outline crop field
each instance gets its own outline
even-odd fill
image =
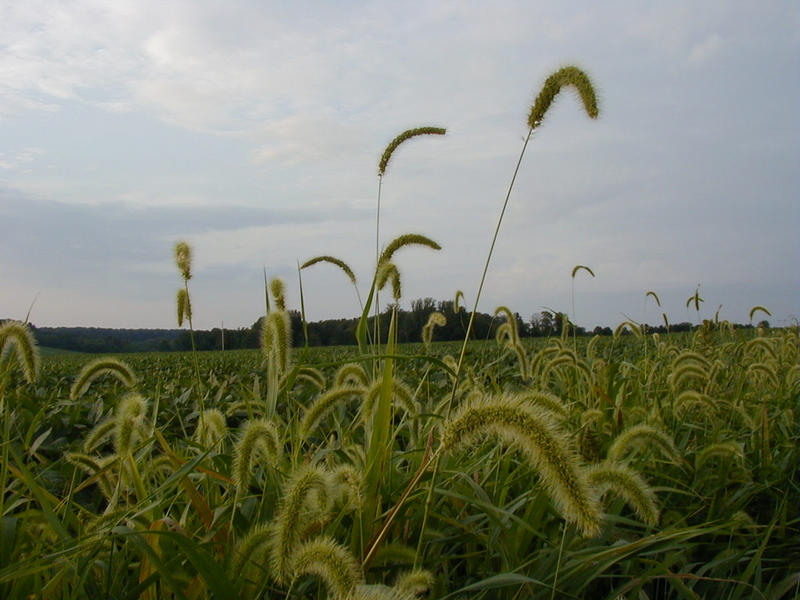
[[[483,274],[463,342],[436,343],[445,315],[432,311],[416,345],[397,344],[397,311],[402,289],[397,253],[409,246],[438,250],[437,242],[416,233],[401,236],[382,247],[376,225],[376,267],[351,348],[293,348],[284,282],[266,279],[260,351],[133,354],[97,358],[75,354],[41,356],[28,324],[10,320],[0,326],[0,598],[235,599],[597,598],[615,599],[794,598],[800,589],[800,506],[798,406],[800,371],[799,328],[735,328],[727,321],[705,320],[690,333],[654,333],[627,320],[610,336],[580,337],[566,315],[561,315],[561,335],[545,339],[520,338],[514,313],[502,305],[493,312],[499,322],[494,339],[474,341],[470,334],[492,253],[490,249]],[[569,66],[550,76],[530,112],[528,140],[563,85],[575,87],[590,118],[598,114],[593,91],[584,73]],[[176,302],[178,323],[192,331],[191,246],[179,241],[174,256],[181,280]],[[443,129],[428,127],[405,131],[390,144],[380,161],[382,175],[396,146],[416,135],[443,134]],[[321,263],[338,268],[355,284],[355,276],[343,261],[327,255],[308,260],[297,272]],[[391,294],[394,309],[378,315],[379,293]],[[689,301],[699,310],[699,289]]]
[[[264,352],[243,351],[193,354],[145,354],[93,360],[79,354],[42,358],[38,374],[29,384],[27,356],[6,352],[3,363],[2,541],[0,596],[62,598],[324,597],[485,597],[790,598],[797,592],[798,329],[759,335],[716,328],[689,335],[627,335],[591,339],[556,338],[511,348],[507,339],[471,344],[458,388],[452,396],[456,343],[397,347],[389,358],[356,362],[357,348],[294,349],[270,405]],[[21,344],[6,325],[5,343]]]

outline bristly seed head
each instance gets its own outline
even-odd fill
[[[529,128],[534,129],[540,125],[546,113],[555,98],[564,86],[574,86],[578,92],[588,116],[593,119],[598,116],[598,110],[596,96],[592,85],[587,75],[575,66],[568,66],[557,71],[548,77],[544,84],[531,109],[528,120]]]
[[[191,248],[186,241],[181,241],[176,244],[174,250],[176,264],[184,280],[188,281],[191,277],[191,267],[192,253]]]
[[[379,165],[379,175],[382,176],[385,172],[389,161],[393,153],[400,144],[413,137],[421,135],[445,135],[446,129],[438,127],[432,127],[428,126],[406,130],[391,141],[385,150],[381,157]]]
[[[521,452],[540,476],[540,480],[557,509],[565,519],[577,525],[584,535],[593,536],[599,533],[601,514],[597,498],[589,484],[568,439],[555,422],[549,412],[525,401],[524,396],[500,395],[470,400],[443,426],[441,446],[442,451],[450,451],[462,448],[487,435],[494,435]]]
[[[16,321],[8,321],[0,327],[0,356],[4,356],[11,347],[15,348],[17,360],[28,383],[33,383],[38,374],[40,359],[38,347],[31,331],[27,324]]]

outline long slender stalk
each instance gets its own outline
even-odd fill
[[[533,127],[530,127],[519,155],[504,201],[496,226],[482,274],[475,300],[460,353],[449,399],[445,407],[445,419],[449,417],[459,384],[462,368],[479,303],[493,253],[512,190],[526,149],[533,132]],[[440,458],[437,454],[434,464],[426,499],[419,539],[415,555],[414,568],[418,568],[420,560],[422,545],[429,515],[440,464]]]

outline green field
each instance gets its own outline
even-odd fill
[[[399,346],[390,358],[357,360],[358,348],[294,349],[278,375],[266,368],[264,351],[121,355],[82,390],[73,386],[91,357],[80,355],[43,356],[36,382],[27,383],[14,353],[7,352],[3,364],[3,490],[0,566],[0,598],[390,597],[584,598],[787,598],[796,595],[798,582],[798,329],[755,333],[716,327],[685,336],[619,335],[613,338],[521,340],[515,350],[508,339],[470,344],[455,393],[453,371],[460,344]],[[268,392],[270,372],[278,383],[274,396]]]

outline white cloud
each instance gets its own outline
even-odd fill
[[[688,59],[689,65],[698,66],[703,65],[716,56],[720,51],[723,45],[723,39],[718,33],[712,33],[703,42],[693,45],[689,53]]]
[[[15,153],[6,153],[0,152],[0,168],[8,171],[13,170],[25,169],[29,163],[33,162],[45,154],[44,149],[36,147],[29,147]]]

